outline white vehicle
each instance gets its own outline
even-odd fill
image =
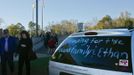
[[[98,30],[82,32],[76,33],[71,35],[64,40],[56,50],[51,59],[49,63],[49,75],[134,75],[134,30],[122,29],[105,29],[103,30]]]

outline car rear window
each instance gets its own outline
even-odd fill
[[[131,54],[131,37],[129,36],[102,36],[104,37],[100,36],[93,36],[91,37],[71,37],[65,40],[60,46],[52,57],[52,61],[54,61],[67,64],[76,65],[87,67],[101,69],[112,70],[117,71],[128,72],[132,72]]]

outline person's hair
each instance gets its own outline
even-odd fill
[[[8,29],[4,29],[3,32],[3,34],[5,34],[9,33],[9,30]]]
[[[22,38],[22,34],[25,34],[28,40],[29,38],[30,40],[30,36],[28,32],[24,30],[22,31],[21,31],[20,35],[20,39],[24,39]]]

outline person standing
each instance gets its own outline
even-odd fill
[[[46,32],[44,39],[44,45],[47,50],[48,48],[48,41],[50,38],[50,32]]]
[[[30,63],[29,54],[32,49],[32,45],[33,47],[32,43],[32,39],[30,37],[28,32],[26,31],[22,31],[20,34],[20,38],[18,46],[19,59],[18,66],[18,75],[22,75],[24,63],[26,67],[26,75],[30,75]]]
[[[58,38],[57,34],[53,31],[51,32],[51,36],[55,39],[56,43],[57,46],[58,44]]]
[[[0,40],[0,50],[1,62],[2,68],[1,66],[2,70],[1,68],[2,72],[2,75],[7,75],[7,65],[8,65],[11,72],[10,75],[13,75],[14,73],[14,69],[13,56],[16,51],[17,41],[17,39],[16,38],[9,35],[9,33],[8,29],[4,29],[6,30],[3,30],[3,35],[4,35]]]
[[[52,32],[51,31],[50,38],[48,41],[49,53],[50,54],[52,55],[54,52],[56,48],[56,45],[58,45],[58,39],[56,33]]]

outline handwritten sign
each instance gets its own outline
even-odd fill
[[[131,37],[129,36],[93,36],[87,37],[83,36],[81,37],[77,36],[79,37],[70,37],[64,41],[60,47],[58,47],[57,52],[54,53],[55,59],[53,61],[64,63],[78,65],[92,68],[103,69],[116,71],[127,72],[132,72],[132,66],[131,49]]]
[[[75,55],[80,55],[86,57],[90,57],[105,58],[121,59],[128,59],[129,57],[129,53],[128,55],[129,51],[127,50],[130,50],[130,39],[127,38],[127,39],[124,37],[73,37],[75,38],[70,38],[69,41],[66,41],[59,50],[59,52],[69,53]]]

